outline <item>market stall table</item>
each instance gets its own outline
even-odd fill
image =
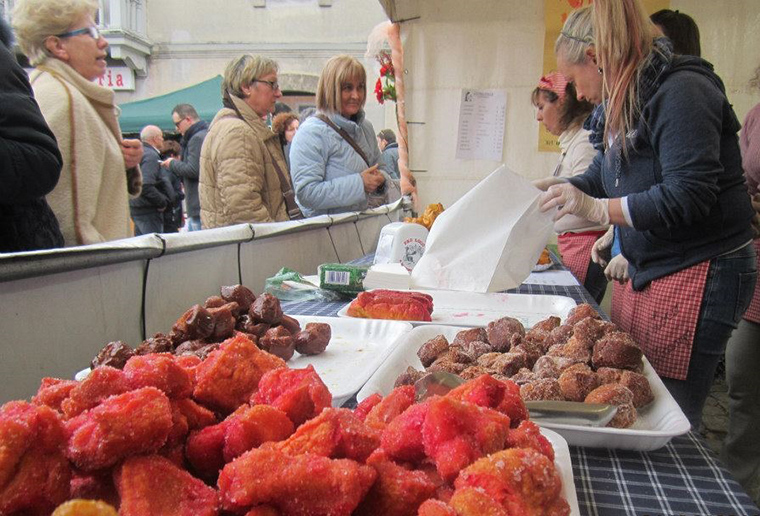
[[[760,515],[760,510],[732,477],[699,435],[692,431],[684,435],[675,437],[666,445],[658,450],[646,452],[570,446],[575,486],[581,515],[616,515],[620,514],[653,515],[658,514],[743,515],[751,516]],[[541,284],[523,284],[508,293],[569,296],[578,303],[589,303],[607,318],[590,295],[581,285]],[[335,316],[347,301],[329,302],[283,302],[283,310],[289,314]],[[371,264],[373,256],[369,255],[352,263]],[[553,256],[555,263],[551,270],[564,272],[564,267]],[[355,404],[355,396],[346,405]]]

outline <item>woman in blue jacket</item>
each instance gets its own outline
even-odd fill
[[[360,62],[346,54],[331,58],[326,64],[319,79],[317,90],[317,114],[307,119],[300,128],[292,142],[290,151],[291,171],[297,202],[305,216],[365,210],[368,206],[368,195],[375,193],[382,195],[387,176],[378,169],[380,154],[372,124],[366,119],[363,109],[366,98],[366,72]],[[356,150],[350,141],[361,150]]]
[[[709,63],[697,57],[674,55],[667,39],[660,39],[640,0],[598,0],[594,2],[595,62],[603,79],[605,108],[594,113],[590,139],[602,146],[587,172],[550,187],[540,200],[544,211],[557,208],[557,218],[570,213],[605,224],[612,223],[620,228],[621,252],[628,261],[631,289],[625,300],[623,329],[632,334],[696,430],[700,425],[702,409],[727,341],[749,303],[757,276],[750,221],[753,215],[743,178],[737,132],[740,127],[721,82]],[[557,67],[570,81],[576,80],[576,65],[567,62],[560,50]],[[573,34],[562,33],[559,38],[573,39]]]

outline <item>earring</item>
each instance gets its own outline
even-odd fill
[[[598,67],[598,71],[599,75],[602,75],[603,73],[603,69],[600,67]]]

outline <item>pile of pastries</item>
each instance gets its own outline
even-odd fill
[[[638,416],[637,409],[643,408],[654,400],[649,382],[643,374],[643,352],[628,333],[620,331],[615,324],[601,320],[598,313],[589,304],[582,304],[572,310],[562,325],[560,318],[552,316],[538,323],[527,331],[517,318],[505,317],[491,322],[484,328],[474,328],[460,331],[450,343],[442,334],[424,343],[417,352],[425,371],[410,368],[398,377],[396,385],[412,384],[428,372],[448,371],[468,380],[487,373],[500,380],[510,380],[520,386],[520,392],[524,400],[561,400],[581,402],[613,404],[619,407],[617,413],[608,426],[624,429],[634,424]]]
[[[235,335],[244,335],[261,349],[288,361],[296,352],[306,355],[315,355],[324,352],[331,338],[331,327],[325,323],[307,323],[302,330],[297,320],[283,313],[279,299],[267,292],[258,296],[244,285],[221,286],[220,295],[207,298],[203,305],[197,304],[188,309],[174,324],[168,334],[158,333],[144,341],[134,349],[122,341],[109,342],[91,361],[91,369],[105,365],[122,370],[131,356],[155,353],[170,353],[180,356],[196,356],[204,360],[212,351],[218,350],[222,341]]]
[[[485,374],[443,395],[416,402],[412,385],[395,388],[386,398],[373,394],[353,410],[331,407],[332,395],[313,368],[290,369],[282,359],[259,348],[246,334],[236,333],[203,358],[192,354],[149,353],[130,357],[122,370],[101,364],[82,381],[46,378],[31,401],[12,401],[0,407],[0,514],[5,516],[38,515],[70,516],[78,515],[121,516],[215,516],[220,514],[255,516],[325,516],[376,515],[469,516],[488,514],[569,514],[551,444],[529,418],[517,385]]]
[[[435,220],[444,210],[443,204],[438,203],[434,203],[428,205],[422,214],[418,217],[406,217],[403,222],[410,223],[416,223],[421,225],[430,230]]]

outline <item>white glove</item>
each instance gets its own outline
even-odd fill
[[[623,284],[629,280],[628,267],[628,262],[621,253],[611,259],[610,263],[607,266],[604,271],[606,278],[611,281],[614,280],[622,284]]]
[[[592,246],[591,255],[592,261],[604,268],[608,263],[606,257],[601,255],[603,252],[609,250],[614,240],[614,226],[610,226],[606,233],[598,239],[596,241]],[[603,254],[610,255],[609,251]]]
[[[545,192],[552,185],[565,183],[567,179],[553,176],[543,178],[531,181],[536,188]]]
[[[609,224],[609,218],[608,199],[596,199],[584,193],[569,183],[555,184],[539,197],[539,207],[542,212],[546,212],[555,207],[559,207],[557,213],[552,220],[556,221],[568,214],[572,214],[590,221],[597,222],[603,225]]]

